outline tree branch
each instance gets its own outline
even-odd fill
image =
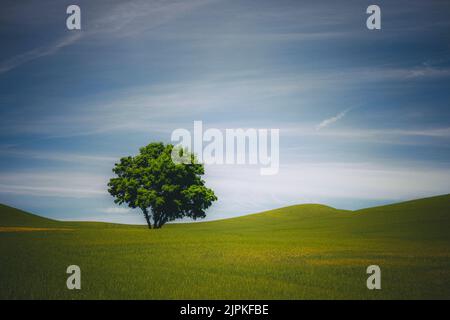
[[[148,228],[151,229],[152,229],[150,218],[148,211],[146,208],[141,208],[141,209],[143,212],[148,225]]]

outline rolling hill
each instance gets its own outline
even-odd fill
[[[5,299],[290,299],[406,299],[427,298],[450,299],[450,195],[445,195],[355,211],[340,210],[317,204],[297,205],[231,219],[189,224],[169,224],[158,230],[149,230],[144,226],[137,226],[81,222],[61,222],[47,219],[5,206],[0,206],[0,298]],[[380,265],[382,272],[382,290],[371,291],[366,288],[366,267],[372,264]],[[82,290],[69,291],[66,287],[66,267],[72,264],[79,265],[82,271]]]
[[[0,226],[5,227],[45,227],[51,225],[58,225],[60,222],[42,217],[14,208],[4,205],[0,204]]]

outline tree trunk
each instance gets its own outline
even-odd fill
[[[167,219],[165,215],[161,213],[157,217],[157,219],[155,219],[154,228],[157,229],[161,228],[167,221]]]
[[[144,214],[149,229],[152,229],[150,218],[148,211],[146,208],[141,208]]]
[[[161,228],[167,221],[167,219],[165,215],[163,215],[160,220],[159,227]]]
[[[158,229],[160,228],[160,224],[161,214],[158,212],[154,212],[154,223],[153,225],[154,229]]]

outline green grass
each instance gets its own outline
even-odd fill
[[[4,206],[0,206],[0,256],[0,299],[277,299],[387,299],[450,298],[450,195],[446,195],[356,211],[346,211],[320,205],[298,205],[233,219],[191,224],[170,224],[159,230],[149,230],[142,226],[136,226],[81,222],[60,222],[46,219]],[[366,287],[366,267],[372,264],[380,265],[382,272],[382,290],[369,291]],[[82,272],[82,289],[70,291],[66,287],[66,267],[72,264],[80,265]],[[49,228],[42,230],[12,232],[11,227]]]

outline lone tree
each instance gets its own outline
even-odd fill
[[[181,149],[175,149],[172,144],[152,143],[141,149],[139,155],[121,158],[119,163],[116,163],[112,171],[115,173],[116,177],[110,179],[108,186],[109,193],[115,198],[114,202],[118,204],[126,203],[130,208],[140,208],[145,216],[149,229],[153,228],[158,229],[167,222],[184,217],[189,217],[195,219],[206,217],[205,211],[217,198],[212,190],[204,186],[206,182],[200,178],[204,173],[203,164],[196,163],[196,158],[191,154]],[[172,161],[172,151],[178,152],[180,156],[189,157],[191,163],[176,163]]]

